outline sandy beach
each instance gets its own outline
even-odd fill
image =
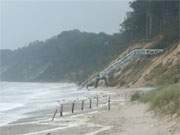
[[[167,117],[161,117],[148,110],[148,106],[140,103],[133,102],[133,103],[129,101],[131,94],[138,90],[143,90],[146,88],[131,88],[127,89],[119,88],[99,88],[99,90],[103,90],[107,92],[111,92],[111,110],[109,111],[107,110],[106,99],[99,103],[99,107],[95,107],[95,101],[91,108],[93,109],[89,109],[87,104],[85,111],[81,111],[78,108],[73,115],[69,112],[65,113],[63,117],[59,117],[59,112],[54,121],[51,121],[54,110],[44,110],[40,112],[33,112],[31,117],[18,120],[5,126],[0,127],[0,134],[3,135],[47,135],[49,132],[49,135],[110,135],[180,135],[180,129],[179,120],[175,118]]]

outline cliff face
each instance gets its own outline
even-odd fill
[[[113,76],[109,81],[112,86],[125,87],[133,86],[134,87],[149,86],[167,84],[171,84],[176,83],[180,81],[180,42],[177,42],[169,47],[169,48],[164,50],[164,53],[155,56],[139,58],[134,61],[130,63],[121,71],[116,71],[113,75]],[[145,47],[151,47],[155,48],[156,47],[154,43],[152,41],[151,43],[147,43],[146,42]],[[141,44],[137,45],[136,46],[136,47],[140,47],[143,45]]]
[[[160,84],[177,83],[180,79],[180,43],[179,43],[175,45],[170,49],[166,51],[166,52],[158,57],[157,57],[150,59],[149,63],[145,64],[143,71],[143,72],[140,77],[135,83],[135,85],[139,86],[139,85],[141,86],[145,84],[153,85],[156,84]]]

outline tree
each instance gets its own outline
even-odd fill
[[[174,40],[178,38],[179,32],[179,17],[180,1],[176,0],[171,1],[165,0],[141,0],[137,0],[130,3],[130,7],[134,10],[128,13],[127,18],[122,24],[122,31],[121,29],[122,34],[126,35],[128,40],[151,39],[155,36],[159,34],[163,34],[167,38]]]

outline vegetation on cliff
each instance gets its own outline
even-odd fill
[[[80,32],[79,30],[65,31],[58,35],[44,41],[36,41],[31,43],[26,47],[20,48],[16,50],[0,50],[0,79],[4,81],[75,81],[75,82],[84,80],[85,79],[92,74],[101,70],[109,63],[119,54],[129,47],[135,45],[132,43],[141,42],[145,42],[150,41],[155,39],[153,38],[160,35],[164,38],[157,44],[150,48],[166,48],[171,47],[172,43],[179,41],[179,15],[180,1],[176,0],[171,1],[163,0],[156,0],[158,1],[150,0],[145,1],[143,0],[136,0],[130,3],[131,11],[127,13],[127,17],[121,25],[120,32],[112,35],[108,35],[104,33],[95,34],[95,33]]]
[[[67,81],[73,81],[75,82],[80,81],[86,78],[94,72],[102,69],[104,65],[108,64],[112,59],[116,55],[120,53],[126,47],[116,42],[119,42],[114,40],[112,45],[112,36],[102,33],[97,34],[93,33],[81,32],[78,30],[73,30],[71,31],[65,31],[60,34],[49,39],[45,41],[36,41],[31,43],[26,47],[20,48],[16,50],[1,50],[0,53],[1,57],[0,68],[0,79],[6,81]]]
[[[154,37],[160,34],[164,36],[164,42],[158,47],[164,47],[168,46],[168,44],[175,40],[177,41],[179,38],[179,27],[180,21],[179,23],[180,5],[180,1],[176,0],[171,0],[173,1],[167,0],[156,0],[158,1],[152,0],[136,0],[130,3],[130,7],[132,8],[132,11],[127,14],[127,19],[121,24],[122,28],[121,30],[123,34],[127,39],[127,41],[137,41],[147,39],[145,40],[150,40]]]

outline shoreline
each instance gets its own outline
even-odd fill
[[[98,108],[94,107],[90,110],[89,108],[84,111],[77,111],[73,114],[67,114],[62,117],[59,117],[59,113],[57,114],[57,118],[53,121],[50,120],[50,116],[52,116],[53,112],[52,110],[40,112],[37,112],[41,114],[45,113],[47,114],[40,118],[34,117],[27,118],[25,119],[21,119],[6,126],[0,127],[0,133],[4,135],[46,135],[50,132],[50,135],[57,135],[61,134],[66,135],[82,135],[119,135],[120,132],[124,135],[157,135],[161,134],[166,135],[172,135],[173,132],[178,134],[173,134],[174,135],[178,135],[180,132],[178,127],[177,129],[177,122],[173,120],[165,119],[161,119],[154,115],[154,112],[148,111],[148,106],[140,103],[136,103],[129,102],[131,96],[135,91],[140,90],[146,90],[149,88],[131,88],[125,89],[121,88],[102,88],[98,89],[95,89],[96,91],[100,90],[104,90],[104,92],[111,93],[111,110],[108,112],[106,104],[103,106]]]
[[[71,112],[71,106],[72,101],[68,99],[69,103],[65,102],[64,105],[64,116],[62,117],[59,116],[59,109],[54,121],[51,121],[54,111],[57,107],[60,107],[58,105],[54,107],[36,111],[25,113],[25,117],[19,119],[11,122],[5,125],[0,126],[0,133],[4,135],[11,135],[26,134],[30,134],[30,132],[46,132],[43,130],[48,130],[56,128],[59,130],[60,130],[68,128],[73,128],[74,126],[78,127],[78,125],[74,125],[74,121],[82,123],[81,122],[81,118],[74,119],[76,118],[74,117],[81,117],[81,115],[91,114],[92,112],[96,112],[99,108],[94,107],[96,106],[95,100],[93,103],[92,101],[92,109],[89,109],[89,103],[88,99],[85,103],[84,110],[85,111],[81,111],[80,107],[81,105],[81,100],[88,97],[83,97],[85,98],[79,99],[76,102],[75,109],[73,115]],[[105,95],[111,92],[108,91],[102,91],[100,88],[98,91],[95,89],[93,89],[92,92],[95,92],[99,95]],[[92,97],[92,98],[96,95],[92,96],[90,93],[90,97]],[[105,104],[100,101],[99,104]],[[73,125],[69,127],[68,125]]]
[[[36,112],[36,111],[41,113],[41,111],[54,110],[55,107],[58,107],[60,102],[64,104],[66,104],[75,100],[81,100],[86,98],[95,96],[97,94],[101,94],[101,92],[94,91],[90,92],[84,89],[79,90],[76,86],[69,84],[59,84],[55,85],[51,84],[52,85],[46,84],[37,84],[39,83],[34,84],[28,83],[29,84],[10,83],[6,83],[2,85],[3,87],[0,93],[2,97],[0,101],[0,114],[2,119],[0,121],[0,126],[3,126],[23,118],[31,117],[31,115],[35,115],[32,113]]]

